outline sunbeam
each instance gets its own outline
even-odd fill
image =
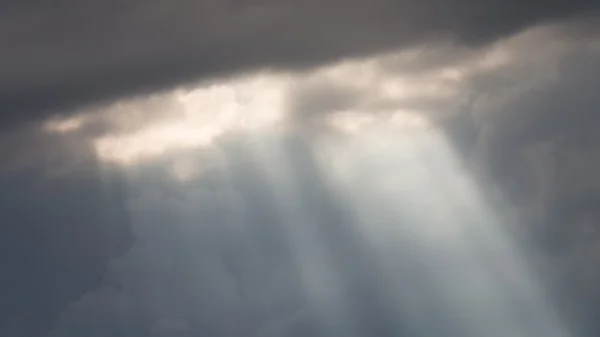
[[[530,255],[514,240],[510,215],[497,204],[453,144],[443,123],[457,115],[464,103],[457,86],[470,75],[487,69],[487,62],[451,67],[403,78],[387,74],[381,66],[387,57],[345,62],[300,74],[267,72],[203,84],[192,90],[181,88],[150,97],[115,103],[101,113],[92,112],[47,122],[43,129],[52,134],[83,138],[109,171],[122,169],[129,178],[129,189],[137,194],[132,208],[134,226],[136,245],[124,260],[137,266],[138,277],[123,287],[136,297],[129,300],[161,331],[171,326],[159,323],[172,318],[184,322],[185,330],[211,335],[268,337],[295,336],[351,337],[355,336],[466,337],[571,337],[571,331],[563,324],[538,275],[529,263]],[[443,103],[451,96],[457,96],[454,106]],[[360,80],[354,84],[344,79],[355,77]]]
[[[392,298],[397,312],[417,336],[439,336],[446,335],[481,336],[569,336],[550,304],[545,299],[541,288],[525,263],[526,258],[502,227],[505,220],[486,203],[484,195],[478,190],[474,180],[470,179],[438,131],[431,129],[407,130],[378,130],[357,135],[352,144],[327,144],[333,149],[320,157],[321,172],[338,188],[338,197],[343,198],[356,214],[356,229],[369,239],[370,244],[377,247],[383,290]],[[414,285],[415,275],[408,277],[408,273],[419,273],[416,279],[424,283]]]
[[[250,146],[255,164],[264,175],[272,191],[274,199],[277,203],[275,208],[280,211],[280,215],[284,229],[300,270],[301,278],[310,304],[317,313],[320,325],[328,336],[354,336],[356,330],[353,326],[353,319],[346,310],[344,291],[340,285],[343,283],[338,272],[335,264],[331,259],[331,254],[328,247],[320,236],[318,226],[319,222],[311,210],[306,208],[306,202],[298,192],[301,188],[293,173],[290,149],[281,139],[261,139],[253,138]]]
[[[0,229],[0,337],[600,337],[600,94],[600,0],[567,1],[463,0],[132,0],[78,1],[0,0]]]
[[[287,246],[295,273],[303,300],[292,311],[306,314],[317,336],[409,336],[413,337],[470,336],[476,337],[529,336],[570,337],[527,262],[527,255],[515,242],[506,228],[507,217],[492,206],[439,130],[433,124],[413,123],[389,124],[376,121],[350,134],[329,133],[308,136],[302,133],[255,131],[220,142],[203,159],[221,163],[208,174],[185,183],[177,181],[185,198],[194,199],[196,193],[208,193],[213,202],[212,217],[190,227],[172,227],[184,238],[183,253],[190,261],[195,259],[194,237],[205,231],[222,244],[215,248],[229,281],[220,283],[216,297],[220,310],[214,317],[228,316],[237,323],[220,328],[235,336],[247,330],[254,336],[284,336],[261,311],[274,305],[267,299],[259,300],[256,287],[275,275],[260,243],[254,239],[262,231],[283,233],[277,244]],[[190,217],[180,223],[194,223],[195,209],[177,211],[178,217]],[[220,282],[195,275],[202,282]],[[212,246],[205,238],[200,241]]]

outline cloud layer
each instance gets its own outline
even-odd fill
[[[34,1],[22,3],[4,2],[1,8],[0,47],[3,51],[0,88],[0,106],[4,110],[1,124],[23,121],[89,101],[106,100],[123,95],[171,86],[181,82],[260,68],[303,68],[351,56],[367,55],[387,50],[448,39],[464,45],[484,45],[539,23],[571,18],[577,16],[594,16],[595,1],[539,1],[513,2],[489,0],[473,4],[463,1],[393,1],[387,0],[365,1],[264,1],[258,2],[211,0],[198,1],[178,0],[165,4],[159,1],[127,1],[113,0],[100,3],[63,1],[50,5]]]

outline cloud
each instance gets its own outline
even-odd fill
[[[301,199],[308,202],[306,207],[325,232],[317,239],[326,241],[341,264],[346,279],[338,287],[356,291],[355,310],[365,310],[362,321],[391,330],[391,321],[383,317],[377,318],[368,312],[385,313],[382,303],[370,297],[369,291],[375,287],[368,277],[369,266],[358,251],[360,244],[346,225],[349,214],[342,213],[324,185],[324,178],[320,177],[305,143],[292,136],[263,135],[273,141],[282,141],[283,159],[274,152],[268,154],[267,162],[257,162],[252,136],[235,138],[220,143],[220,153],[228,165],[205,173],[202,178],[185,184],[171,180],[149,165],[129,183],[138,189],[137,196],[130,198],[129,206],[136,242],[124,257],[113,262],[106,276],[108,287],[90,292],[66,309],[52,332],[53,337],[106,335],[155,336],[170,335],[193,336],[201,334],[266,336],[293,335],[312,332],[316,335],[327,335],[317,303],[306,292],[305,278],[285,224],[292,224],[298,220],[283,212],[262,165],[286,165],[285,160],[290,159],[303,169],[292,172],[298,183],[304,186]],[[177,195],[169,194],[166,190],[178,191]]]
[[[599,330],[592,313],[600,301],[596,280],[598,238],[593,229],[599,225],[593,210],[598,207],[598,184],[595,173],[598,164],[596,132],[600,104],[593,90],[598,84],[598,39],[572,39],[567,32],[564,40],[541,35],[537,31],[515,39],[516,51],[534,48],[538,53],[527,55],[517,52],[512,63],[493,72],[474,77],[472,84],[477,90],[472,105],[479,127],[479,163],[515,206],[521,219],[520,223],[530,239],[531,247],[544,248],[537,252],[542,269],[549,270],[546,282],[552,285],[549,291],[565,316],[575,327],[593,335]]]
[[[347,57],[368,55],[388,50],[449,39],[468,46],[484,45],[540,23],[588,15],[597,6],[594,1],[530,1],[523,3],[489,0],[475,6],[459,1],[434,1],[418,2],[381,0],[373,1],[262,1],[258,3],[241,1],[209,0],[200,1],[178,0],[165,4],[158,1],[128,1],[112,0],[101,4],[77,3],[65,0],[51,6],[35,2],[20,4],[10,1],[2,4],[0,47],[3,51],[0,88],[0,105],[4,111],[1,124],[5,125],[44,117],[52,113],[65,114],[72,106],[95,101],[108,101],[120,96],[166,88],[198,79],[263,68],[299,69],[330,62]]]
[[[377,144],[394,150],[381,157],[344,143],[332,152],[327,150],[328,138],[316,139],[304,134],[282,134],[272,131],[243,134],[222,139],[205,151],[221,159],[226,164],[207,171],[197,179],[181,183],[166,176],[159,161],[137,167],[138,172],[130,176],[129,184],[133,191],[128,202],[136,243],[124,257],[113,261],[106,276],[108,287],[90,292],[68,308],[57,322],[52,337],[107,335],[150,336],[154,334],[276,336],[331,336],[347,328],[359,335],[395,336],[422,327],[412,318],[421,317],[430,335],[446,336],[461,318],[449,316],[445,306],[448,294],[436,287],[437,282],[452,288],[451,297],[465,310],[482,307],[477,314],[488,315],[486,303],[504,303],[490,300],[485,288],[498,280],[485,279],[486,268],[472,270],[451,258],[468,246],[445,247],[447,237],[460,238],[452,220],[461,225],[463,217],[447,218],[446,211],[462,213],[449,207],[432,213],[423,191],[412,191],[406,198],[378,199],[393,184],[404,184],[407,189],[422,187],[409,182],[428,176],[411,151],[411,142]],[[444,161],[434,145],[430,154],[421,154],[441,173],[455,164]],[[414,216],[421,212],[441,217],[442,227],[427,227]],[[202,162],[208,158],[191,149],[189,155]],[[473,224],[476,228],[488,227],[487,218]],[[435,184],[430,193],[440,197],[440,184]],[[346,179],[353,182],[344,190],[339,184]],[[465,207],[482,200],[472,200],[465,196]],[[336,166],[334,170],[325,170],[326,165]],[[419,308],[428,314],[419,317]],[[399,163],[403,174],[397,175]],[[455,202],[440,198],[449,205]]]
[[[35,161],[21,161],[17,167],[2,171],[0,175],[1,201],[0,214],[3,220],[0,226],[0,260],[2,265],[0,287],[0,295],[3,299],[0,309],[0,334],[7,336],[37,336],[52,325],[66,305],[91,289],[100,285],[109,260],[125,252],[132,241],[127,213],[123,207],[124,196],[118,174],[102,171],[88,161],[85,165],[73,165],[72,161],[63,160],[70,154],[58,154],[55,147],[48,146],[50,163],[45,163],[35,156]]]
[[[235,158],[235,153],[244,149],[237,144],[226,156],[232,161],[225,169],[212,170],[186,187],[147,166],[130,184],[139,189],[136,197],[130,197],[129,206],[136,242],[124,258],[114,261],[106,277],[117,285],[118,290],[108,288],[91,292],[65,311],[54,332],[56,336],[85,336],[101,332],[110,336],[125,333],[135,336],[156,336],[179,334],[183,336],[203,334],[221,335],[241,333],[255,335],[263,324],[302,305],[302,295],[297,285],[295,266],[278,226],[277,211],[260,174],[245,164],[243,156]],[[168,190],[179,191],[176,195],[165,193],[165,185]]]
[[[566,223],[551,224],[553,205],[591,194],[595,166],[578,158],[583,140],[560,151],[583,168],[565,172],[560,181],[553,179],[552,152],[563,138],[574,138],[584,124],[592,126],[597,108],[598,42],[590,21],[525,28],[542,19],[551,20],[577,13],[584,2],[539,4],[515,13],[509,3],[488,3],[463,8],[460,3],[344,2],[331,1],[250,5],[177,0],[168,4],[131,2],[114,12],[115,2],[77,7],[65,1],[53,6],[10,7],[0,38],[0,46],[21,40],[7,51],[5,79],[0,80],[0,104],[8,113],[0,118],[5,127],[27,120],[43,122],[2,133],[2,181],[20,191],[40,180],[50,181],[34,199],[7,194],[17,209],[28,207],[31,227],[54,222],[75,243],[80,238],[73,224],[86,223],[93,230],[109,224],[116,234],[126,227],[126,215],[132,216],[135,243],[125,257],[113,261],[104,277],[109,285],[89,291],[98,284],[103,267],[91,271],[77,263],[73,274],[58,274],[60,292],[81,276],[95,279],[54,302],[62,304],[90,291],[64,311],[54,330],[56,336],[83,336],[101,333],[140,336],[187,334],[234,335],[231,322],[265,335],[322,331],[318,313],[307,302],[298,281],[298,271],[279,227],[281,212],[256,162],[248,157],[246,140],[259,141],[273,134],[323,136],[308,128],[286,128],[304,123],[328,124],[324,130],[365,130],[381,121],[407,125],[416,120],[443,128],[454,145],[486,171],[519,208],[543,228],[566,227]],[[302,144],[291,142],[282,148],[285,158],[293,160],[300,189],[314,214],[333,232],[325,240],[342,266],[346,286],[357,294],[350,306],[360,314],[364,330],[383,336],[397,328],[372,280],[370,264],[352,232],[336,231],[335,225],[352,222],[337,207]],[[107,208],[92,207],[106,182],[114,179],[101,173],[108,169],[127,173],[128,190],[116,192]],[[64,246],[69,255],[94,260],[93,266],[104,266],[111,253],[98,258],[90,250],[108,252],[112,239],[87,247]],[[200,83],[77,109],[53,110],[184,84],[200,77]],[[580,306],[597,303],[592,287],[573,296],[575,277],[563,292]],[[591,261],[556,266],[554,272],[582,276],[569,267],[589,268]],[[102,219],[100,210],[120,212],[115,221]],[[65,19],[61,29],[40,29],[61,19]],[[14,240],[21,243],[32,231]],[[28,287],[20,294],[28,299]],[[43,297],[57,290],[48,288]],[[122,210],[127,198],[130,208]],[[245,76],[228,76],[241,71]]]
[[[558,39],[559,43],[566,44],[564,38],[552,35],[561,28],[552,26],[538,28],[488,46],[475,49],[452,45],[429,46],[425,45],[317,67],[303,72],[275,71],[260,71],[222,80],[205,81],[194,87],[180,87],[148,96],[131,98],[77,111],[77,115],[48,119],[43,125],[44,132],[55,135],[66,135],[68,139],[87,142],[103,160],[132,164],[162,156],[171,151],[206,147],[220,137],[243,130],[272,127],[283,128],[300,128],[305,133],[309,126],[333,124],[343,128],[366,123],[373,119],[386,118],[395,123],[406,123],[418,119],[444,119],[471,112],[473,101],[488,93],[473,89],[484,79],[522,67],[524,51],[522,40],[529,36],[546,41]]]

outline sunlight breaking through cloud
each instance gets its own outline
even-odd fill
[[[588,48],[585,41],[573,41],[556,27],[540,26],[485,46],[468,47],[439,42],[368,57],[348,59],[301,71],[266,70],[198,83],[164,92],[131,98],[53,118],[42,125],[44,135],[80,147],[107,172],[123,172],[132,196],[131,210],[136,239],[133,249],[111,269],[119,289],[104,288],[69,308],[64,326],[85,318],[103,329],[112,328],[105,320],[127,325],[116,308],[120,308],[158,334],[269,337],[293,336],[340,337],[367,336],[464,337],[572,337],[571,331],[563,324],[529,260],[534,258],[513,238],[511,215],[493,201],[477,174],[490,174],[483,183],[492,185],[489,155],[507,163],[514,157],[498,155],[498,150],[520,152],[526,126],[548,110],[572,107],[560,94],[566,86],[591,97],[593,85],[571,86],[571,81],[559,81],[564,64],[578,63],[577,52]],[[574,179],[561,179],[568,187],[557,186],[553,164],[542,161],[554,147],[533,149],[534,157],[521,159],[540,171],[528,178],[541,194],[554,198],[555,188],[580,190],[592,184],[587,171],[569,166],[569,175],[583,176],[574,185]],[[538,200],[539,205],[524,205],[534,211],[553,206],[549,200]],[[541,219],[548,213],[543,209],[528,216]],[[107,317],[98,317],[95,306],[105,309]],[[48,161],[45,151],[36,154]]]
[[[282,119],[282,107],[283,93],[286,83],[285,78],[272,75],[265,75],[242,79],[229,83],[211,84],[187,91],[179,90],[173,94],[176,98],[175,117],[170,120],[146,126],[132,133],[123,135],[107,135],[95,140],[95,146],[99,156],[105,160],[130,165],[145,159],[162,155],[169,151],[201,148],[211,145],[214,140],[232,130],[240,131],[260,127],[272,127]]]
[[[357,136],[353,144],[328,144],[330,151],[319,154],[321,171],[336,188],[338,197],[345,200],[358,219],[354,228],[376,249],[380,266],[382,290],[387,293],[399,320],[409,323],[416,336],[443,336],[449,334],[467,336],[569,336],[527,263],[527,257],[517,246],[507,232],[504,223],[509,220],[491,207],[473,179],[469,177],[445,140],[435,129],[424,129],[404,135],[389,128],[380,128]],[[424,283],[411,285],[411,277],[417,277],[415,271]],[[447,321],[443,323],[438,321],[440,311]],[[342,162],[334,153],[342,153]]]
[[[342,284],[341,275],[337,272],[335,262],[331,260],[331,252],[319,235],[318,221],[306,208],[306,202],[299,193],[300,187],[289,161],[290,155],[282,145],[272,139],[253,141],[251,146],[253,159],[267,180],[277,202],[276,208],[280,211],[283,222],[284,230],[295,254],[296,262],[300,268],[301,278],[311,305],[315,306],[319,318],[327,336],[353,336],[357,334],[351,314],[347,312]],[[273,162],[273,157],[282,159],[278,162]]]
[[[221,261],[224,253],[219,241],[208,243],[213,239],[252,233],[258,225],[244,225],[244,207],[238,207],[236,189],[242,189],[241,198],[258,199],[268,204],[269,225],[284,233],[304,298],[301,309],[313,315],[318,336],[369,336],[375,324],[385,323],[390,335],[408,334],[417,337],[444,337],[451,335],[470,337],[571,337],[527,263],[528,257],[515,243],[504,225],[509,220],[492,206],[458,158],[440,130],[420,118],[397,117],[402,122],[392,123],[378,116],[342,137],[335,133],[312,135],[274,130],[243,133],[228,147],[218,142],[214,143],[224,157],[225,165],[218,168],[218,179],[209,187],[180,185],[182,195],[204,194],[203,200],[190,198],[190,220],[175,230],[159,222],[158,232],[141,232],[152,237],[153,243],[160,246],[165,234],[190,235],[217,253],[200,258],[190,253],[191,264],[200,270],[185,271],[183,275],[196,275],[211,291],[205,291],[201,300],[209,298],[213,301],[202,317],[214,317],[216,329],[236,334],[242,326],[227,326],[230,321],[242,322],[253,329],[252,336],[282,336],[286,327],[271,328],[253,321],[245,306],[260,306],[252,294],[239,298],[249,279],[269,277],[258,273],[264,260],[244,260],[243,272],[229,266],[238,262],[217,263],[219,274],[227,274],[227,283],[197,266],[199,260],[213,258]],[[186,181],[197,169],[192,161],[179,163],[175,170]],[[244,176],[263,190],[242,187],[248,183],[240,175]],[[155,316],[165,315],[163,307],[155,303]],[[371,314],[361,307],[365,302],[377,310]],[[178,298],[162,300],[178,308]],[[166,212],[160,216],[170,218],[172,214]],[[199,206],[204,207],[200,213],[194,213]],[[385,316],[375,318],[366,314]]]
[[[93,147],[101,159],[107,162],[128,166],[155,159],[176,151],[207,148],[217,139],[231,133],[257,129],[317,126],[353,133],[377,121],[386,120],[392,123],[423,125],[429,118],[456,114],[468,100],[468,80],[470,76],[504,66],[511,61],[511,49],[500,44],[483,52],[452,51],[464,54],[460,61],[450,58],[447,63],[428,59],[438,52],[452,50],[452,46],[442,46],[440,50],[421,47],[364,58],[345,60],[300,73],[288,72],[261,71],[241,76],[215,80],[148,96],[128,99],[104,106],[94,107],[68,118],[55,118],[46,122],[44,129],[49,133],[66,134],[95,130],[92,136]],[[431,62],[431,69],[411,70],[423,66]]]

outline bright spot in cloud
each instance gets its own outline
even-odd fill
[[[192,180],[196,178],[202,174],[202,168],[198,162],[189,158],[179,158],[174,162],[170,168],[171,174],[179,181],[184,182]]]
[[[84,124],[86,120],[85,116],[81,115],[82,116],[77,116],[65,119],[53,119],[48,121],[43,125],[43,129],[51,133],[59,133],[63,134],[75,131],[81,128]]]
[[[134,132],[123,134],[108,134],[95,140],[95,147],[100,157],[104,160],[129,166],[144,160],[155,158],[173,150],[186,150],[210,146],[217,138],[233,130],[245,130],[255,128],[272,127],[282,119],[283,105],[283,96],[287,81],[284,76],[270,75],[258,75],[224,83],[204,85],[190,91],[178,90],[167,95],[174,95],[176,103],[173,108],[177,110],[173,118],[145,126]]]
[[[255,129],[262,129],[270,132],[279,128],[318,125],[317,130],[334,130],[353,135],[380,123],[403,129],[428,126],[428,119],[462,110],[468,91],[468,81],[474,74],[500,68],[510,63],[516,53],[509,46],[524,44],[521,38],[478,52],[459,51],[460,57],[444,59],[445,52],[455,56],[452,47],[433,50],[422,48],[392,52],[367,58],[346,60],[301,73],[262,72],[203,83],[192,89],[182,89],[125,100],[100,108],[89,109],[74,117],[48,121],[44,127],[47,132],[64,134],[87,133],[88,125],[97,134],[87,135],[100,159],[109,163],[128,166],[157,159],[165,155],[210,147],[221,137],[227,134]],[[427,65],[429,61],[421,61],[433,55],[434,61],[440,54],[443,58]],[[189,170],[178,167],[176,176],[189,176],[180,172]],[[291,103],[294,99],[299,103],[299,111],[295,111]],[[310,122],[305,124],[292,125],[296,120]]]
[[[424,116],[415,112],[406,112],[401,111],[380,115],[368,114],[357,112],[343,112],[332,114],[327,120],[328,124],[338,130],[348,134],[357,134],[367,129],[373,128],[383,124],[389,127],[400,129],[408,129],[425,128],[429,126],[428,119]]]
[[[162,94],[153,95],[144,102],[145,98],[119,102],[106,109],[107,118],[116,131],[106,133],[94,139],[93,144],[98,155],[103,161],[128,166],[160,157],[171,152],[205,148],[211,146],[216,139],[228,133],[260,128],[270,131],[277,127],[282,127],[287,113],[289,96],[297,86],[325,78],[340,82],[348,82],[349,77],[357,80],[350,83],[377,101],[410,98],[437,90],[434,83],[411,83],[407,79],[384,77],[377,67],[378,57],[320,68],[306,74],[260,73],[201,85],[191,90],[179,89]],[[424,124],[426,119],[416,111],[408,111],[385,107],[385,111],[374,111],[358,106],[350,110],[327,113],[324,120],[328,126],[346,133],[355,133],[379,120],[384,120],[394,125],[406,127]],[[71,118],[49,122],[46,128],[52,132],[68,133],[81,129],[90,118],[90,113]],[[143,109],[162,109],[163,118],[145,120]]]

